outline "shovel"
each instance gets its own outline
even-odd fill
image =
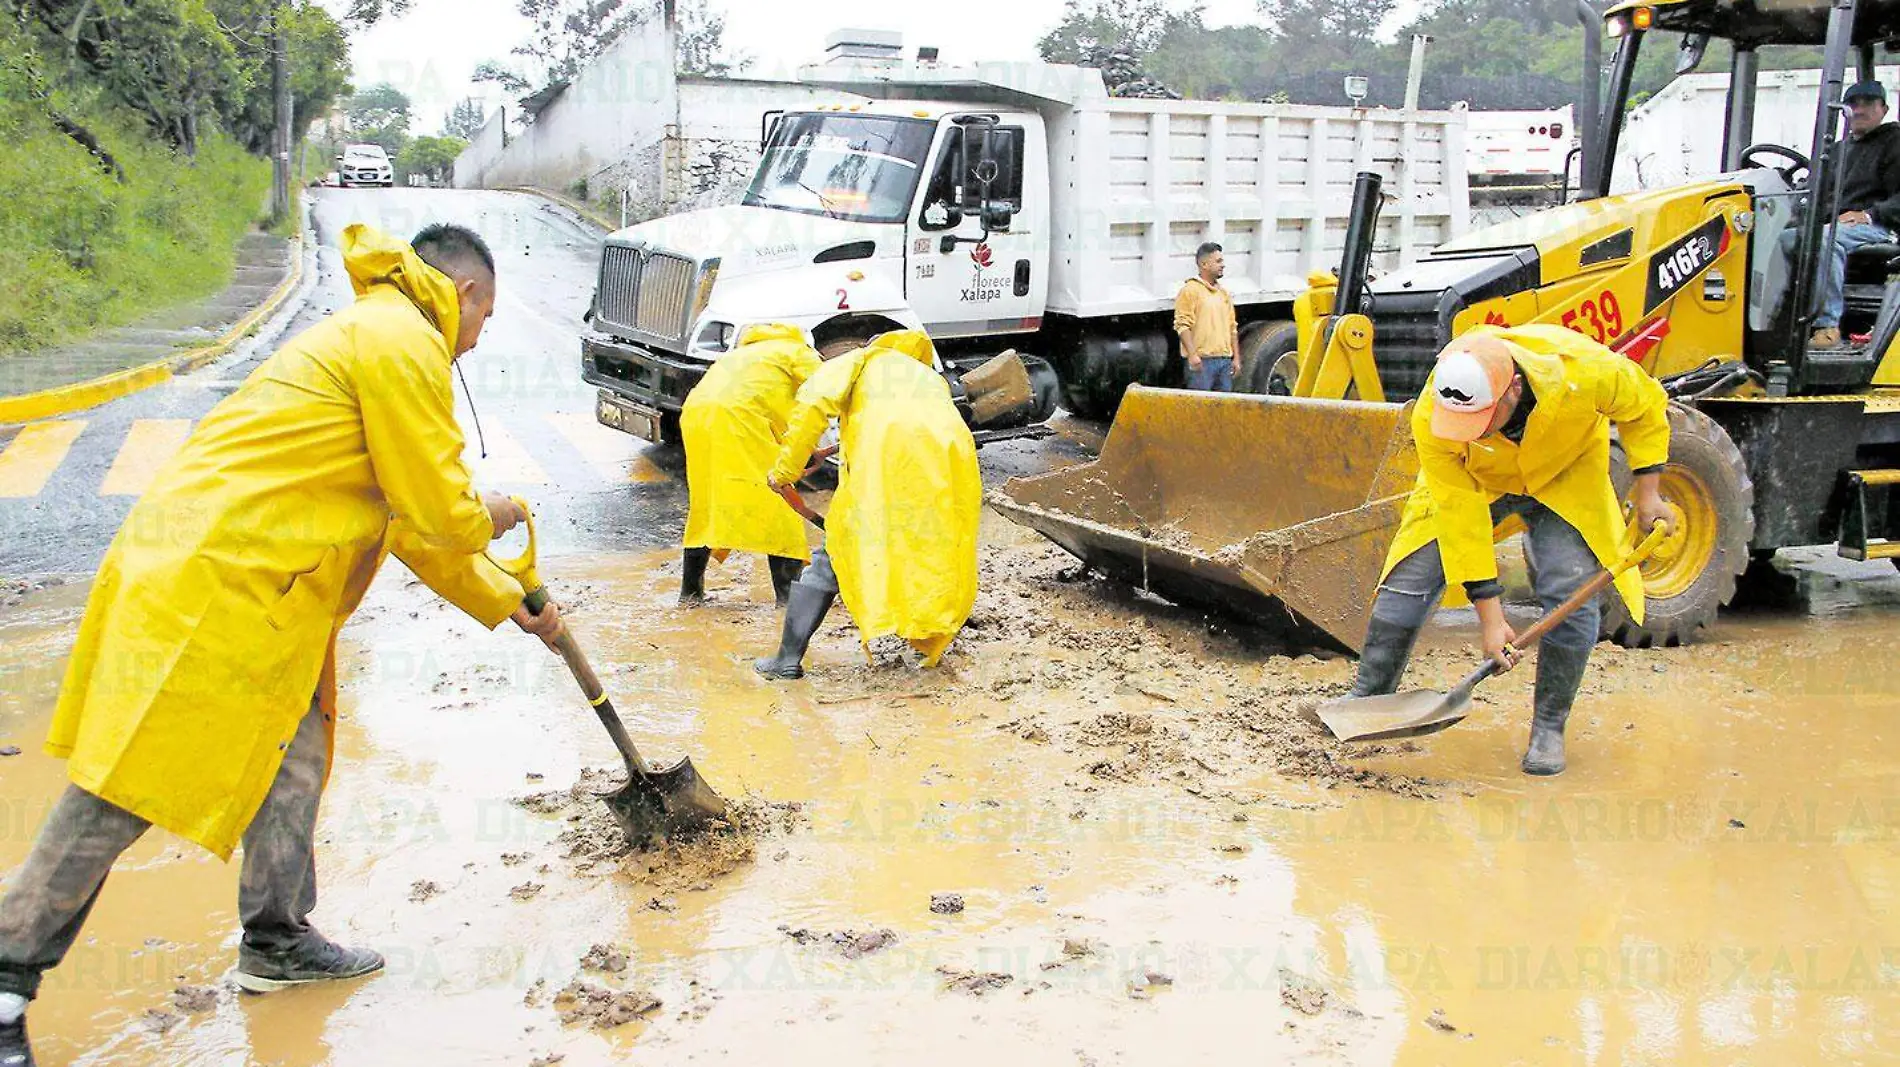
[[[1322,703],[1315,714],[1338,740],[1386,740],[1430,735],[1456,724],[1468,714],[1473,691],[1477,685],[1499,671],[1497,660],[1489,658],[1448,692],[1421,690],[1387,695],[1342,698]],[[1659,527],[1611,569],[1601,572],[1515,639],[1513,645],[1525,649],[1537,642],[1576,609],[1602,593],[1619,575],[1646,559],[1664,537],[1664,531]]]
[[[668,767],[658,768],[647,764],[638,752],[570,628],[565,626],[555,645],[625,761],[628,772],[628,783],[612,793],[597,794],[636,848],[644,848],[664,837],[702,832],[727,820],[727,805],[702,779],[688,757]],[[525,501],[514,497],[526,517],[527,547],[520,557],[508,560],[490,559],[523,584],[525,606],[537,616],[548,604],[550,597],[536,571],[536,543],[534,521]]]

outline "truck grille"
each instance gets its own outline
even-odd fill
[[[596,321],[605,330],[635,339],[643,339],[675,351],[683,351],[696,278],[695,262],[681,257],[618,245],[604,247],[598,286]]]
[[[1415,398],[1422,390],[1435,364],[1438,353],[1450,338],[1444,332],[1436,298],[1395,299],[1385,294],[1375,296],[1370,316],[1373,322],[1374,357],[1387,402],[1400,402]]]

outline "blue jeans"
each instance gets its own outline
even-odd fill
[[[1193,390],[1224,392],[1234,392],[1234,359],[1230,357],[1203,357],[1198,371],[1190,365],[1187,372],[1186,388]]]
[[[1817,274],[1817,314],[1813,324],[1814,329],[1835,328],[1839,326],[1844,307],[1844,277],[1847,257],[1853,251],[1866,245],[1895,241],[1894,233],[1879,225],[1835,223],[1832,256],[1823,256]],[[1791,257],[1800,234],[1797,227],[1784,232],[1781,244],[1784,253]]]
[[[1494,525],[1510,515],[1518,515],[1527,525],[1526,554],[1534,591],[1545,613],[1551,611],[1595,575],[1602,567],[1579,531],[1538,501],[1524,496],[1503,496],[1490,505]],[[1380,585],[1372,609],[1373,619],[1416,633],[1430,617],[1447,585],[1437,542],[1432,541],[1398,562]],[[1591,649],[1599,640],[1600,608],[1594,599],[1572,612],[1544,639],[1553,645],[1573,649]]]

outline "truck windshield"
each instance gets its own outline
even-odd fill
[[[773,132],[754,179],[745,196],[743,204],[871,222],[897,222],[905,218],[936,128],[929,120],[825,113],[801,113],[784,115]]]

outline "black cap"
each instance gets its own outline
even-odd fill
[[[1886,100],[1886,95],[1882,84],[1876,80],[1869,80],[1853,84],[1846,90],[1843,96],[1843,101],[1849,103],[1859,99],[1879,101],[1884,104]]]

